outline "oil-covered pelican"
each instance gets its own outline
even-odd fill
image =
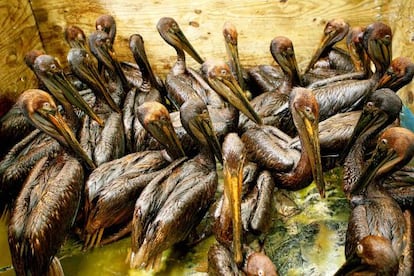
[[[290,145],[292,138],[273,126],[258,126],[252,127],[243,133],[242,138],[247,150],[250,159],[271,172],[275,180],[275,185],[282,188],[297,190],[307,186],[314,180],[323,198],[325,186],[322,170],[319,141],[318,125],[319,121],[318,114],[319,110],[315,95],[311,90],[304,88],[296,87],[291,91],[289,102],[291,112],[295,126],[299,134],[302,147],[301,151],[291,148]]]
[[[196,71],[187,66],[186,67],[185,52],[201,65],[204,61],[185,36],[178,24],[173,18],[167,17],[162,17],[157,24],[157,29],[160,35],[165,41],[167,43],[175,49],[177,55],[177,59],[171,70],[166,77],[165,83],[169,98],[174,104],[178,108],[189,98],[195,94],[202,98],[205,103],[209,105],[221,105],[221,100]]]
[[[241,211],[243,170],[246,157],[246,151],[242,142],[236,133],[230,133],[226,137],[223,143],[223,162],[224,186],[223,201],[221,205],[220,212],[215,221],[214,228],[215,237],[218,243],[212,245],[209,250],[208,255],[208,271],[209,275],[238,275],[242,271],[248,275],[277,275],[276,268],[268,256],[261,252],[255,252],[246,245],[243,232]]]
[[[361,262],[358,263],[358,270],[363,271],[373,271],[379,273],[385,271],[387,275],[412,275],[411,267],[404,265],[406,262],[413,261],[407,259],[405,255],[405,248],[412,245],[406,243],[407,228],[404,215],[400,207],[397,203],[387,192],[382,186],[382,184],[385,178],[409,162],[414,154],[414,134],[409,130],[399,127],[391,127],[384,131],[378,139],[377,145],[372,157],[360,175],[356,183],[352,188],[351,193],[351,202],[353,206],[347,230],[345,249],[345,255],[347,259],[345,266],[356,261],[353,257],[363,254],[367,258],[363,243],[361,248],[361,241],[368,236],[379,236],[389,241],[384,245],[391,248],[391,252],[394,252],[397,261],[393,260],[395,257],[385,252],[390,252],[390,249],[383,250],[384,254],[373,255],[372,257],[374,262],[381,267],[370,267],[370,263],[366,264]]]
[[[97,30],[90,34],[88,38],[89,48],[92,53],[98,61],[98,66],[100,74],[105,77],[112,97],[119,107],[122,107],[125,97],[126,93],[131,89],[132,85],[128,81],[118,59],[112,45],[110,36],[104,31]]]
[[[133,88],[127,93],[123,107],[123,119],[126,142],[127,151],[133,152],[145,150],[148,145],[147,141],[149,140],[147,133],[137,117],[136,113],[139,106],[145,102],[156,101],[166,105],[167,101],[165,100],[167,96],[164,84],[161,79],[156,76],[153,71],[147,57],[142,36],[138,34],[132,34],[129,39],[129,47],[140,70],[142,81],[140,85]]]
[[[337,69],[343,71],[348,72],[353,70],[353,65],[350,60],[349,54],[342,50],[333,46],[347,36],[349,29],[349,24],[341,18],[329,20],[324,29],[324,33],[320,42],[304,72],[305,74],[315,67],[320,67]],[[323,63],[323,66],[318,66],[317,63]]]
[[[156,178],[147,185],[140,195],[136,202],[132,226],[132,249],[129,258],[131,268],[148,268],[159,269],[162,253],[167,249],[179,242],[185,240],[189,234],[200,222],[214,200],[218,179],[215,157],[222,163],[221,148],[215,135],[205,103],[198,96],[185,101],[179,110],[183,126],[192,137],[203,145],[198,155],[176,167],[168,176]]]
[[[18,102],[28,120],[37,127],[58,141],[63,146],[54,157],[46,156],[37,162],[25,182],[22,190],[16,200],[12,211],[8,229],[9,243],[13,265],[17,275],[44,275],[48,272],[61,270],[59,262],[55,256],[63,243],[76,216],[83,187],[84,169],[81,163],[77,158],[81,158],[90,168],[96,167],[83,151],[71,129],[60,114],[51,96],[42,90],[30,89],[20,95]]]
[[[288,93],[292,86],[302,86],[302,79],[300,75],[292,41],[288,38],[284,36],[277,36],[270,42],[270,52],[274,60],[278,66],[266,65],[262,65],[250,68],[248,70],[252,84],[251,90],[257,92],[253,94],[261,97],[260,102],[267,96],[260,96],[260,94],[268,92],[281,91],[281,93]],[[259,88],[259,92],[253,88],[255,85]]]
[[[143,125],[163,146],[166,150],[151,150],[136,152],[106,163],[100,166],[91,173],[85,184],[85,226],[83,230],[85,248],[105,244],[120,238],[131,231],[130,225],[136,200],[146,185],[155,177],[169,172],[182,161],[185,154],[173,128],[169,114],[165,106],[158,102],[145,102],[137,110],[139,119]],[[177,160],[170,167],[164,170],[169,165],[171,160]]]
[[[253,108],[263,120],[264,124],[269,124],[268,119],[274,111],[284,104],[288,102],[290,92],[294,86],[301,86],[301,80],[295,55],[293,44],[289,38],[282,36],[278,36],[273,38],[270,44],[270,51],[274,59],[279,65],[282,72],[279,85],[269,91],[262,93],[250,101]],[[248,128],[252,125],[245,116],[241,116],[239,126],[244,130]]]
[[[72,48],[69,52],[67,58],[72,72],[92,89],[95,95],[95,101],[91,104],[93,109],[105,122],[102,127],[88,117],[83,118],[81,127],[79,131],[79,140],[82,146],[97,166],[114,159],[122,157],[125,153],[125,138],[121,111],[119,107],[113,99],[108,89],[106,84],[99,73],[96,65],[86,50],[79,48]]]

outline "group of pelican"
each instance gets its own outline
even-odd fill
[[[118,61],[115,48],[116,24],[112,15],[102,15],[96,21],[96,30],[88,36],[77,26],[68,26],[63,35],[70,47],[67,57],[69,68],[65,71],[54,57],[38,50],[28,52],[24,60],[38,78],[40,87],[22,92],[15,105],[0,120],[0,139],[5,146],[0,153],[0,214],[9,221],[8,235],[13,267],[17,275],[62,275],[63,270],[56,256],[69,233],[76,233],[87,251],[131,235],[131,245],[127,258],[130,268],[159,270],[163,252],[179,243],[195,244],[211,234],[217,239],[208,252],[208,274],[213,275],[277,275],[277,267],[262,249],[251,246],[253,240],[262,243],[271,226],[275,189],[300,190],[314,182],[322,199],[326,196],[324,172],[336,167],[343,167],[344,175],[342,188],[352,208],[345,243],[346,261],[335,275],[412,275],[414,270],[413,253],[413,216],[414,196],[412,170],[408,165],[414,154],[414,133],[398,125],[402,104],[395,92],[413,80],[414,64],[406,57],[391,58],[392,34],[390,27],[381,22],[351,28],[342,18],[327,22],[320,44],[303,73],[299,69],[292,43],[288,37],[277,36],[270,42],[270,53],[277,64],[243,68],[239,58],[236,27],[229,22],[224,23],[223,34],[229,60],[203,59],[191,44],[173,18],[163,17],[158,21],[157,29],[161,37],[176,50],[177,58],[164,80],[154,73],[146,54],[142,35],[132,34],[128,43],[135,62]],[[194,70],[185,64],[188,55],[201,65]],[[347,50],[341,49],[334,44],[346,38]],[[222,171],[223,183],[218,180]]]

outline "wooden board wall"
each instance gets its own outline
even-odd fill
[[[42,46],[36,23],[28,0],[9,0],[7,1],[2,1],[0,5],[0,23],[2,27],[2,37],[0,40],[0,57],[2,66],[0,70],[0,115],[7,106],[7,99],[14,100],[18,94],[25,89],[37,85],[36,79],[30,70],[28,69],[23,60],[25,53],[32,49],[42,49]]]
[[[117,23],[117,37],[114,47],[119,57],[124,60],[133,60],[128,48],[128,37],[134,33],[139,33],[143,36],[148,56],[152,65],[157,73],[164,76],[176,59],[174,50],[162,40],[155,27],[160,17],[167,16],[175,18],[188,38],[203,57],[225,58],[225,51],[222,33],[222,26],[227,19],[235,24],[239,33],[239,51],[243,66],[274,63],[268,49],[271,39],[278,35],[288,36],[293,42],[300,68],[304,69],[320,38],[326,22],[333,18],[342,17],[352,25],[366,25],[377,20],[383,21],[391,26],[394,32],[393,56],[404,55],[414,59],[414,49],[413,45],[414,29],[413,9],[414,0],[382,0],[374,1],[370,0],[358,1],[354,0],[300,1],[287,0],[271,1],[223,1],[213,0],[191,1],[134,1],[130,0],[106,1],[80,1],[58,0],[37,0],[31,2],[33,13],[36,20],[45,51],[55,56],[65,65],[68,48],[63,38],[64,29],[69,25],[78,25],[88,34],[94,30],[95,19],[100,15],[106,13],[114,16]],[[31,31],[21,33],[20,41],[34,46]],[[24,52],[20,51],[16,53],[16,63],[21,62]],[[8,76],[1,76],[1,83],[7,83]],[[188,58],[189,66],[197,66],[192,59]],[[27,7],[27,1],[23,1],[23,6]],[[24,49],[30,49],[25,45]]]

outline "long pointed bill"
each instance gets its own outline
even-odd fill
[[[90,169],[96,168],[96,166],[83,149],[77,140],[74,133],[69,126],[68,126],[58,111],[56,114],[48,114],[47,119],[52,123],[55,128],[54,133],[60,135],[59,141],[64,141],[64,144],[73,150],[75,154],[76,154],[86,162]]]
[[[304,148],[308,153],[309,160],[314,180],[321,196],[323,199],[325,196],[325,184],[321,161],[320,148],[319,136],[318,123],[315,119],[313,124],[307,117],[304,118],[305,134],[306,132],[305,138],[303,142],[304,144]]]
[[[233,240],[233,248],[234,260],[237,264],[241,264],[243,260],[242,249],[242,232],[241,209],[241,198],[242,188],[243,174],[244,156],[243,159],[239,161],[239,155],[235,158],[228,158],[231,160],[225,160],[223,165],[224,183],[224,196],[226,197],[225,201],[231,206],[223,206],[223,208],[230,208],[232,216]]]
[[[43,81],[53,95],[63,104],[65,101],[61,102],[62,98],[58,95],[64,95],[66,101],[70,102],[73,105],[79,108],[94,120],[100,125],[103,126],[104,122],[102,120],[92,109],[81,96],[78,91],[70,82],[65,76],[63,72],[55,72],[51,77],[47,77],[41,76],[42,81]]]
[[[136,62],[140,68],[143,76],[144,78],[144,76],[148,77],[152,85],[158,90],[162,92],[164,92],[164,88],[162,84],[159,83],[155,76],[150,64],[145,50],[144,43],[142,36],[138,34],[134,34],[130,36],[129,45],[130,48]]]
[[[366,187],[375,177],[380,170],[385,168],[381,168],[386,164],[387,167],[390,167],[397,163],[399,160],[396,153],[393,149],[388,150],[384,150],[383,148],[377,146],[377,147],[367,166],[362,173],[359,178],[355,185],[351,191],[351,195],[360,194]]]
[[[183,149],[180,141],[171,123],[172,122],[167,122],[163,120],[160,120],[149,123],[146,127],[151,134],[165,147],[169,155],[174,159],[180,158],[185,156],[185,153]]]
[[[192,45],[187,39],[184,34],[181,30],[174,32],[175,35],[173,39],[179,40],[178,41],[184,51],[188,54],[200,64],[202,64],[204,61]]]
[[[242,89],[243,91],[246,87],[245,82],[244,83],[242,68],[240,62],[237,44],[234,44],[229,41],[226,41],[226,50],[231,60],[233,69],[235,70],[238,83]]]
[[[341,155],[341,161],[343,161],[353,145],[358,138],[361,134],[366,132],[373,127],[378,126],[376,125],[381,125],[387,121],[388,119],[388,115],[383,112],[372,112],[364,110],[363,110],[357,123],[354,129],[350,139],[348,142]]]
[[[249,102],[241,88],[238,84],[235,78],[229,75],[229,79],[225,78],[220,79],[216,78],[207,78],[208,82],[212,88],[224,98],[231,104],[250,119],[258,124],[262,124],[262,120],[253,108]]]
[[[121,113],[121,111],[117,104],[115,103],[106,86],[104,81],[98,71],[93,62],[85,50],[81,49],[71,49],[68,54],[68,60],[71,66],[71,70],[75,72],[78,77],[89,86],[104,99],[107,104],[117,113]]]
[[[294,82],[298,82],[302,87],[302,80],[299,74],[299,68],[294,54],[293,53],[286,56],[283,56],[279,54],[277,54],[274,58],[279,64],[284,72],[285,72],[291,76],[292,76],[292,80],[294,80]]]
[[[336,36],[332,33],[328,33],[330,34],[324,35],[319,44],[310,61],[305,71],[305,73],[309,72],[309,71],[315,64],[318,61],[322,54],[331,43],[335,37]]]
[[[195,125],[192,132],[196,135],[199,133],[198,138],[204,145],[208,145],[214,154],[216,156],[220,163],[223,163],[222,153],[221,146],[218,140],[213,127],[210,117],[208,113],[203,113],[195,119],[194,123]]]

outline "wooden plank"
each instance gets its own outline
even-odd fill
[[[115,17],[118,31],[115,46],[118,56],[122,59],[133,61],[127,45],[129,36],[134,33],[140,33],[144,38],[149,58],[155,69],[158,73],[163,74],[167,72],[174,61],[175,51],[161,39],[155,27],[158,20],[165,15],[175,18],[188,38],[203,57],[225,58],[224,44],[221,29],[226,20],[233,21],[239,32],[239,49],[242,62],[245,66],[274,62],[268,50],[271,39],[278,35],[285,35],[292,39],[301,69],[305,66],[320,39],[325,23],[332,18],[341,17],[349,21],[350,25],[365,25],[380,19],[396,28],[405,28],[409,26],[397,26],[393,20],[401,8],[401,2],[410,3],[414,1],[349,1],[345,0],[333,1],[216,1],[161,1],[104,1],[100,2],[90,1],[81,1],[75,5],[69,0],[40,0],[33,3],[33,8],[39,27],[40,32],[47,52],[58,57],[64,65],[68,47],[64,41],[62,32],[66,26],[73,24],[78,25],[88,34],[94,30],[94,21],[100,14],[107,13]],[[190,65],[195,66],[194,62],[189,58]],[[411,28],[414,23],[408,22]]]
[[[32,49],[42,49],[41,42],[31,8],[28,0],[9,0],[3,1],[0,5],[0,14],[2,30],[2,38],[0,41],[0,53],[2,68],[0,71],[0,82],[2,86],[0,93],[0,116],[8,108],[7,104],[8,100],[15,100],[19,93],[30,87],[37,86],[37,81],[33,73],[27,67],[24,63],[24,57],[25,53]]]

